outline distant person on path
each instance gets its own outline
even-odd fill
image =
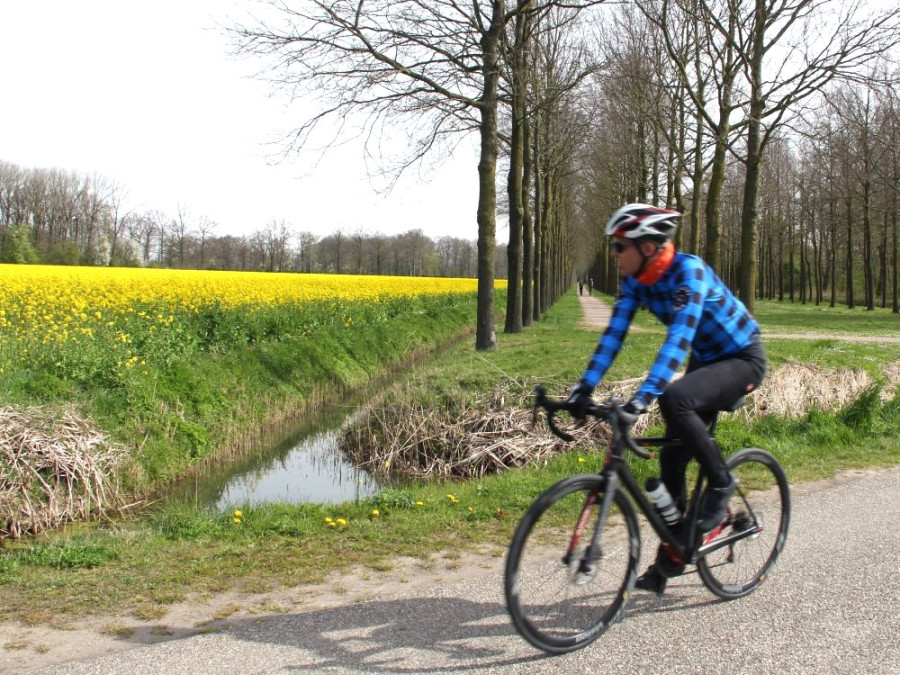
[[[583,293],[583,290],[584,284],[583,280],[579,280],[578,283],[578,292],[580,297]]]
[[[623,419],[631,425],[657,397],[666,426],[666,436],[681,438],[685,445],[663,448],[660,453],[661,478],[664,484],[683,514],[686,504],[685,472],[691,457],[697,459],[709,481],[700,506],[698,525],[702,532],[713,530],[726,516],[726,506],[737,485],[707,427],[716,411],[729,407],[762,383],[767,363],[757,323],[744,306],[700,257],[676,252],[672,243],[681,213],[642,204],[629,204],[616,211],[606,226],[605,234],[613,238],[611,254],[616,261],[621,282],[610,320],[581,379],[573,386],[569,400],[575,415],[581,418],[594,390],[616,358],[638,307],[643,303],[667,328],[666,338],[648,374],[630,401],[622,406]],[[667,579],[656,562],[636,582],[637,588],[649,591],[662,591]],[[672,383],[672,378],[691,350],[684,377]]]
[[[593,294],[594,286],[594,282],[593,278],[590,278],[589,292],[589,296]]]

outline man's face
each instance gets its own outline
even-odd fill
[[[616,259],[618,267],[618,272],[621,277],[631,276],[636,274],[641,267],[643,260],[637,243],[625,238],[615,238],[612,243],[611,252],[612,257]]]

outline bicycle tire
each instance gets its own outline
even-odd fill
[[[621,615],[634,584],[640,553],[640,533],[638,521],[631,503],[621,490],[616,491],[609,515],[599,539],[600,556],[590,571],[578,569],[592,538],[604,492],[605,479],[598,475],[578,475],[560,481],[539,496],[521,520],[511,542],[505,566],[504,586],[508,612],[519,634],[535,647],[549,653],[556,654],[577,650],[593,642]],[[580,514],[584,511],[587,498],[593,493],[597,494],[597,503],[591,507],[575,554],[567,565],[565,558]]]
[[[783,549],[789,529],[791,505],[789,485],[783,469],[775,457],[762,449],[748,448],[739,451],[726,459],[729,469],[738,481],[738,488],[729,503],[729,521],[718,537],[724,537],[743,532],[755,532],[733,543],[703,556],[696,562],[699,576],[710,591],[724,600],[736,599],[750,594],[764,582]]]

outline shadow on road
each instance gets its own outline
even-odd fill
[[[518,636],[509,619],[504,604],[492,602],[479,602],[456,597],[437,597],[368,602],[338,608],[274,618],[238,621],[229,626],[228,633],[236,639],[272,644],[301,650],[307,654],[290,667],[294,670],[344,669],[382,673],[460,672],[538,661],[550,657],[533,649]],[[697,588],[683,586],[662,597],[646,594],[632,595],[624,621],[637,615],[661,612],[675,612],[717,602],[697,597]]]
[[[463,671],[471,669],[515,664],[542,658],[541,654],[525,648],[523,656],[510,658],[508,646],[499,644],[516,635],[502,604],[482,603],[453,597],[368,602],[333,609],[262,620],[249,620],[233,623],[228,632],[237,639],[278,644],[309,652],[309,660],[298,661],[292,668],[299,670],[342,668],[383,673]]]

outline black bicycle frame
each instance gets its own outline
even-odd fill
[[[698,474],[687,512],[692,516],[685,523],[687,527],[686,537],[682,539],[673,532],[650,502],[635,478],[624,458],[625,447],[619,429],[614,429],[608,450],[604,468],[600,474],[604,479],[604,498],[600,517],[596,526],[582,566],[590,563],[599,545],[599,534],[603,529],[615,492],[621,485],[647,519],[661,541],[671,547],[671,552],[686,564],[695,564],[698,559],[714,551],[760,531],[749,504],[743,500],[750,513],[752,526],[744,531],[735,533],[723,538],[718,538],[707,544],[697,540],[697,523],[701,490],[705,478],[702,471]],[[636,437],[634,441],[639,447],[661,447],[681,445],[680,439],[666,438]],[[572,551],[579,538],[584,520],[583,512],[572,543]],[[595,500],[585,504],[586,510],[596,504]]]

